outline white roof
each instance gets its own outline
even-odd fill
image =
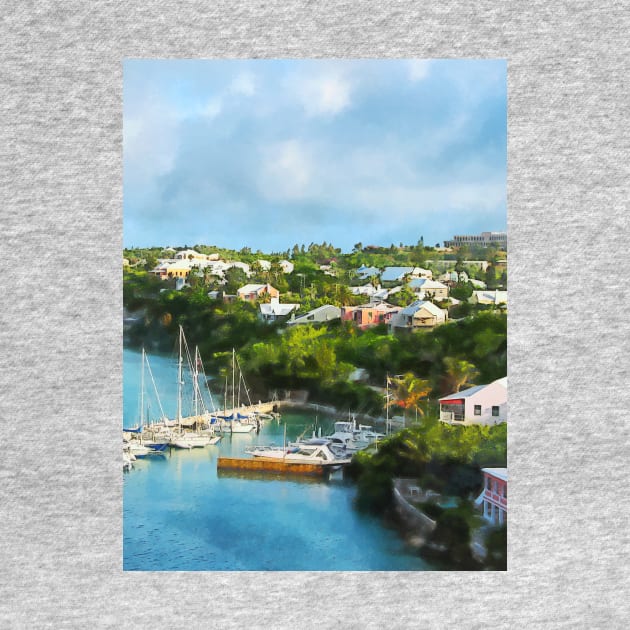
[[[414,267],[386,267],[383,272],[380,279],[384,282],[395,281],[401,278],[406,274],[410,274],[414,271]]]
[[[299,304],[291,304],[269,303],[260,304],[260,310],[263,315],[273,315],[280,316],[287,315],[300,306]]]
[[[486,290],[484,291],[474,291],[473,294],[477,299],[481,303],[493,304],[507,303],[507,291],[495,290]]]
[[[440,282],[426,278],[417,278],[411,280],[408,285],[408,286],[412,288],[416,288],[424,290],[433,289],[447,289],[446,285]]]
[[[238,289],[236,293],[248,293],[259,292],[267,286],[266,284],[247,284]]]
[[[507,390],[507,377],[503,377],[492,382],[488,384],[479,385],[471,387],[462,391],[453,393],[443,397],[439,399],[440,401],[452,399],[467,398],[475,394],[484,389],[490,385],[497,384],[503,387]]]
[[[350,287],[350,290],[353,295],[373,295],[378,291],[370,284],[362,286],[354,287]]]
[[[482,472],[486,473],[504,481],[508,481],[508,468],[482,468]]]
[[[421,309],[424,308],[434,315],[442,316],[444,314],[442,310],[430,301],[417,300],[411,304],[401,311],[402,314],[412,316]]]

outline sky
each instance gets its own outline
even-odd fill
[[[123,145],[124,169],[124,243],[125,247],[214,245],[227,248],[281,252],[300,244],[328,242],[349,252],[357,242],[366,245],[415,244],[423,236],[425,244],[441,243],[455,235],[507,229],[507,65],[505,60],[126,60],[124,66]]]

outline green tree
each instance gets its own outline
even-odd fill
[[[447,356],[443,359],[449,386],[449,391],[459,392],[461,387],[471,382],[478,375],[478,371],[473,363],[454,357]]]
[[[226,293],[231,294],[235,294],[239,288],[247,283],[247,274],[239,267],[231,267],[225,271],[225,278],[227,282],[225,288]]]

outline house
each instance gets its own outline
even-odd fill
[[[414,270],[414,267],[386,267],[383,271],[381,278],[381,282],[399,282],[403,281],[406,276],[411,276]]]
[[[402,282],[406,276],[417,278],[423,277],[426,278],[432,278],[432,273],[430,270],[419,267],[386,267],[383,271],[381,278],[381,282]]]
[[[392,332],[397,328],[411,330],[431,328],[435,326],[446,322],[448,318],[448,311],[440,308],[431,302],[422,300],[417,300],[403,309],[391,320],[391,328]]]
[[[437,300],[442,300],[448,297],[449,288],[443,283],[426,278],[413,278],[407,285],[409,289],[416,293],[421,293],[425,296],[429,296]]]
[[[384,302],[379,304],[373,303],[365,304],[357,306],[345,306],[341,308],[341,317],[342,321],[353,321],[359,328],[364,329],[381,324],[389,324],[393,316],[399,312],[401,308]]]
[[[419,267],[415,267],[411,275],[415,277],[425,278],[432,279],[433,275],[432,271],[428,269],[426,269]]]
[[[186,250],[181,250],[176,253],[174,258],[177,260],[194,260],[198,261],[203,260],[203,261],[208,260],[208,257],[205,255],[195,251],[195,250],[188,249]]]
[[[386,302],[389,297],[394,294],[400,291],[402,287],[401,286],[397,286],[390,289],[384,289],[379,286],[379,287],[370,298],[370,302],[377,303]]]
[[[485,520],[496,526],[500,526],[507,523],[507,491],[508,473],[507,468],[483,468],[484,478],[484,484],[482,492],[476,500],[475,503],[482,506],[482,515]]]
[[[367,285],[355,287],[350,287],[350,292],[354,295],[360,295],[373,296],[378,290],[371,284],[367,284]]]
[[[261,270],[266,271],[270,271],[271,267],[271,262],[263,259],[260,259],[256,261]]]
[[[225,263],[225,269],[234,268],[239,268],[245,272],[246,276],[251,276],[250,267],[248,264],[236,261],[229,261]]]
[[[339,307],[332,305],[323,305],[289,321],[289,325],[299,324],[320,323],[329,321],[340,318],[341,314],[341,310]]]
[[[474,304],[493,305],[507,304],[507,291],[495,290],[485,290],[481,291],[473,291],[473,295],[469,298],[469,302]]]
[[[507,422],[507,376],[488,384],[477,386],[439,398],[440,408],[440,420],[444,422],[455,423],[467,425],[473,424],[486,425],[492,425]]]
[[[260,320],[267,322],[273,322],[285,319],[294,311],[298,309],[300,305],[298,304],[279,304],[279,297],[272,297],[270,303],[262,303],[259,305],[260,313]]]
[[[287,260],[282,260],[278,263],[282,269],[283,273],[288,274],[292,273],[294,269],[294,264]]]
[[[149,273],[151,273],[162,279],[173,278],[186,278],[190,272],[193,265],[190,260],[179,259],[179,260],[168,259],[159,261],[157,266]]]
[[[237,290],[238,299],[254,301],[261,298],[266,295],[270,295],[272,299],[273,297],[279,298],[280,292],[269,284],[247,284]]]
[[[379,276],[381,272],[379,268],[373,267],[368,267],[363,265],[355,271],[358,277],[364,280],[374,276]]]

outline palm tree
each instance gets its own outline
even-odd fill
[[[420,402],[428,396],[431,390],[431,386],[427,380],[418,378],[410,372],[392,379],[392,383],[395,387],[393,400],[388,405],[395,405],[407,409],[412,409],[417,410],[420,415],[425,414],[420,407]]]
[[[450,391],[459,392],[461,387],[471,382],[477,377],[479,373],[476,367],[471,363],[465,360],[459,359],[455,357],[445,357],[444,362],[446,369],[446,376],[452,388]]]

